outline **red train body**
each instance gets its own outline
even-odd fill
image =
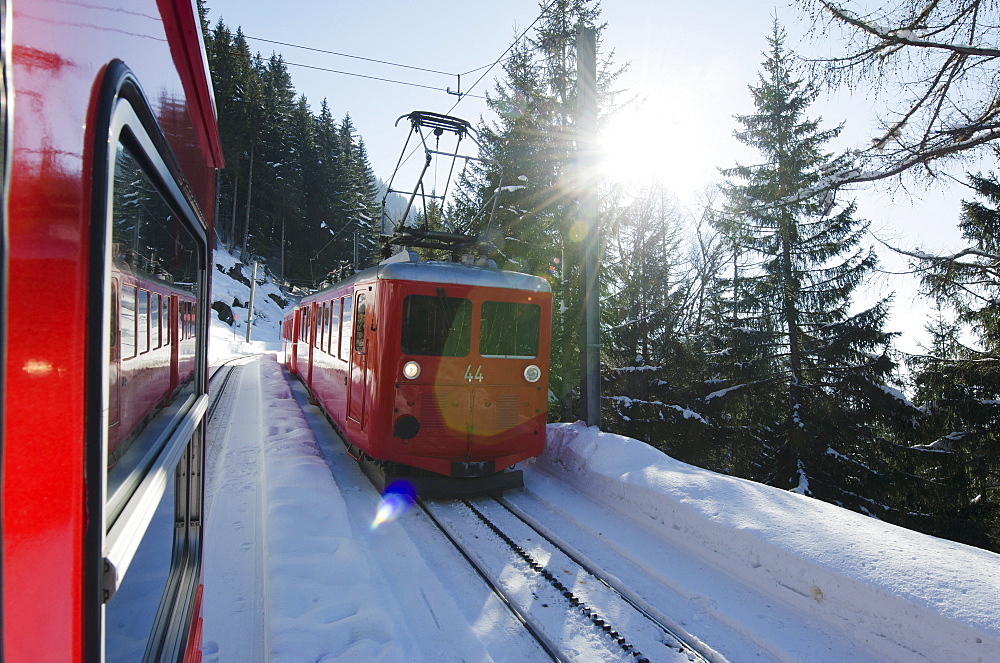
[[[543,278],[462,263],[420,262],[413,253],[404,251],[391,259],[304,299],[283,321],[285,363],[300,376],[342,434],[353,457],[373,459],[391,474],[412,474],[412,468],[453,481],[431,483],[431,492],[506,488],[512,485],[497,474],[505,468],[540,453],[544,447],[551,320],[551,289]]]
[[[200,660],[199,642],[203,420],[207,404],[208,249],[215,192],[215,169],[223,165],[198,11],[193,1],[140,0],[68,3],[57,0],[0,0],[3,70],[0,92],[3,206],[0,221],[0,388],[3,423],[0,429],[0,539],[0,660],[40,662]]]

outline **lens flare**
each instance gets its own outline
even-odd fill
[[[387,486],[382,496],[370,529],[374,530],[381,524],[393,521],[414,505],[416,497],[416,491],[408,481],[400,479],[393,482]]]
[[[501,101],[500,114],[507,119],[512,121],[520,118],[527,112],[527,99],[523,92],[518,90],[510,97]]]

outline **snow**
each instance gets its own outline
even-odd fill
[[[668,538],[676,538],[712,562],[771,595],[848,628],[860,638],[897,660],[995,660],[1000,647],[1000,615],[996,609],[1000,591],[1000,576],[996,573],[1000,556],[990,552],[916,533],[793,493],[710,472],[675,461],[644,443],[577,425],[552,426],[542,462],[559,469],[571,485],[592,498],[621,505],[645,515]]]
[[[906,530],[794,493],[720,475],[676,461],[645,443],[577,424],[549,425],[546,449],[539,458],[522,464],[526,486],[507,497],[611,574],[656,611],[706,644],[712,661],[997,661],[1000,650],[1000,555]],[[232,329],[213,316],[211,357],[240,366],[208,430],[203,652],[206,663],[261,660],[291,661],[537,660],[538,651],[507,611],[416,509],[385,515],[387,506],[358,468],[301,385],[279,365],[278,313],[263,300],[252,344],[232,340]],[[216,299],[247,296],[216,271]],[[384,522],[374,524],[381,507]],[[585,650],[574,660],[589,660]]]
[[[715,398],[719,398],[724,396],[730,392],[740,389],[747,385],[741,384],[740,385],[736,385],[719,390],[718,390],[707,395],[704,400],[707,402]]]

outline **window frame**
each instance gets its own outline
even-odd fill
[[[170,567],[147,639],[143,661],[179,659],[183,652],[196,603],[201,567],[204,446],[204,419],[207,408],[207,326],[192,326],[194,366],[193,393],[174,408],[152,466],[145,467],[119,509],[108,501],[108,447],[107,404],[109,400],[108,376],[111,295],[113,194],[118,146],[124,144],[191,238],[197,253],[197,280],[192,297],[197,303],[197,320],[207,321],[209,263],[207,223],[140,86],[128,66],[113,60],[104,70],[94,128],[91,210],[91,287],[88,297],[92,311],[103,311],[91,323],[101,331],[88,336],[87,427],[87,474],[92,478],[87,495],[88,520],[85,535],[84,613],[87,624],[85,647],[87,660],[104,660],[106,631],[105,607],[122,583],[169,485],[173,485]]]

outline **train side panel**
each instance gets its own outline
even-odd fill
[[[169,198],[200,210],[186,216],[204,234],[210,230],[214,195],[214,168],[223,164],[195,4],[157,0],[110,0],[99,3],[67,3],[60,0],[9,0],[3,3],[5,147],[3,291],[3,425],[0,463],[2,499],[2,630],[0,660],[68,663],[103,659],[105,610],[116,582],[104,561],[136,556],[105,549],[113,519],[105,501],[110,419],[133,417],[133,405],[110,402],[111,387],[128,373],[110,342],[110,313],[110,238],[94,241],[110,224],[116,137],[108,130],[119,90],[109,82],[126,69],[146,93],[142,124],[154,135],[157,151],[171,166],[142,161],[144,170],[169,178]],[[148,349],[137,381],[156,375],[136,398],[146,404],[157,398],[164,357]],[[177,466],[195,495],[198,458],[189,452]],[[208,275],[199,284],[197,324],[204,324]],[[192,361],[180,371],[196,370]]]

